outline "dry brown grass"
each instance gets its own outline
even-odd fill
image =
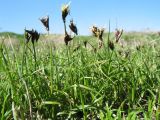
[[[7,47],[11,47],[12,45],[15,46],[19,46],[20,44],[19,40],[15,38],[11,38],[10,36],[6,37],[5,36],[1,36],[0,39],[0,45],[3,44],[7,46]]]

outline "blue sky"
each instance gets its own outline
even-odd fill
[[[126,31],[130,31],[135,30],[139,31],[148,28],[152,30],[160,30],[160,14],[159,16],[160,8],[160,0],[71,0],[71,13],[67,18],[67,20],[73,19],[77,25],[80,34],[90,34],[89,28],[93,25],[97,25],[108,29],[109,19],[111,22],[111,29],[114,30],[116,26],[122,28]],[[61,5],[64,3],[68,3],[70,0],[1,0],[0,5],[0,32],[5,31],[10,31],[19,33],[23,33],[24,28],[31,29],[33,28],[39,31],[44,33],[46,32],[44,28],[38,19],[43,16],[48,15],[50,16],[50,23],[51,33],[64,33],[63,26],[61,15]]]

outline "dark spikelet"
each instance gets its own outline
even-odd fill
[[[87,41],[84,41],[84,45],[86,49],[87,46]]]
[[[70,2],[67,4],[62,5],[61,12],[62,10],[62,19],[64,23],[66,20],[66,18],[70,11],[70,7],[69,9]]]
[[[73,32],[77,35],[78,35],[78,31],[76,26],[73,22],[73,20],[70,20],[70,25],[69,26],[72,32]]]
[[[99,30],[100,34],[99,32],[99,38],[102,42],[103,40],[103,38],[104,28],[103,28]]]
[[[24,34],[26,41],[27,44],[30,40],[31,36],[27,31],[26,28],[24,31]]]
[[[99,46],[98,44],[99,49],[103,47],[103,38],[104,28],[99,29],[98,27],[94,26],[92,26],[92,30],[91,30],[93,35],[98,38],[99,42]]]
[[[93,35],[93,36],[97,37],[99,40],[103,41],[103,38],[104,28],[99,29],[98,27],[94,26],[93,25],[91,30]]]
[[[31,38],[31,41],[34,45],[34,42],[38,42],[40,35],[37,31],[32,29],[33,30],[26,30],[25,28],[25,37],[27,41],[27,44],[30,40]]]
[[[34,41],[38,42],[40,35],[36,30],[35,30],[33,34],[33,38],[32,36],[33,41]]]
[[[47,16],[40,19],[40,20],[45,27],[48,32],[49,30],[49,16]]]
[[[73,38],[69,35],[67,34],[69,33],[66,33],[64,39],[65,44],[68,45],[69,41],[73,40]]]
[[[98,29],[96,26],[92,26],[92,29],[91,29],[93,36],[98,37],[97,33]]]
[[[123,29],[121,30],[116,29],[115,35],[116,41],[116,43],[118,43],[123,33]]]
[[[114,50],[115,46],[114,48],[114,43],[111,41],[110,40],[108,45],[111,50]]]

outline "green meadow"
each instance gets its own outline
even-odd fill
[[[103,37],[104,43],[103,47],[99,50],[97,43],[97,38],[90,36],[80,36],[76,37],[66,46],[64,43],[62,35],[41,35],[40,39],[34,45],[30,42],[26,44],[24,35],[19,35],[12,33],[1,33],[0,36],[0,116],[1,120],[22,119],[38,119],[36,120],[47,119],[62,120],[66,119],[77,120],[81,119],[88,120],[131,120],[146,119],[144,120],[153,119],[160,119],[160,59],[160,47],[159,45],[160,37],[157,33],[123,32],[121,39],[122,43],[116,43],[114,33],[110,33],[106,32]],[[108,41],[112,41],[114,44],[114,49],[110,48]]]

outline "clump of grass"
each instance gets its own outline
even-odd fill
[[[34,60],[30,54],[25,54],[25,63],[21,65],[23,58],[22,53],[24,47],[20,47],[20,51],[15,51],[12,53],[10,49],[5,47],[5,45],[1,45],[0,57],[1,67],[1,78],[0,85],[1,89],[0,96],[1,94],[0,105],[1,115],[3,119],[15,118],[20,119],[24,118],[29,119],[32,112],[32,118],[36,119],[40,118],[43,119],[86,119],[137,119],[145,118],[152,119],[154,118],[159,119],[159,77],[158,70],[160,63],[158,59],[157,59],[159,47],[151,48],[148,46],[141,48],[141,51],[133,51],[129,58],[121,56],[114,50],[110,55],[104,48],[94,54],[81,46],[77,52],[66,52],[66,48],[53,50],[52,47],[47,46],[45,49],[43,43],[36,47],[39,51],[37,62],[38,70],[33,71],[34,67],[32,64]],[[12,49],[14,49],[14,45]]]

